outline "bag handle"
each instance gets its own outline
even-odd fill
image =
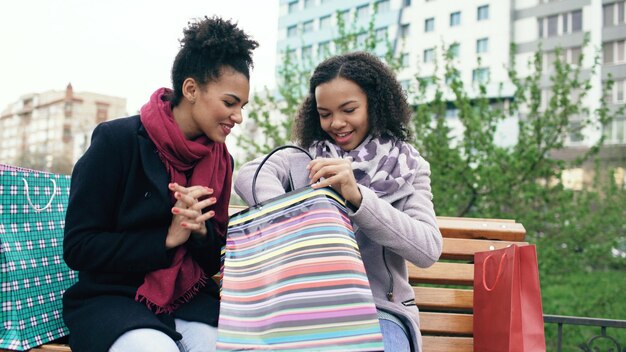
[[[56,183],[54,179],[48,179],[52,182],[53,186],[53,191],[49,201],[48,202],[43,208],[38,206],[34,205],[30,197],[29,190],[29,186],[27,181],[25,178],[21,178],[24,184],[25,189],[25,193],[29,206],[37,213],[45,210],[49,208],[51,205],[56,194],[57,188],[57,187]]]
[[[284,149],[291,148],[296,149],[304,153],[312,160],[314,159],[309,152],[303,148],[295,145],[284,145],[275,148],[267,155],[266,155],[257,168],[254,174],[252,184],[252,193],[253,199],[255,204],[259,204],[258,203],[256,192],[256,185],[257,177],[262,167],[271,156],[278,151]],[[290,186],[293,191],[293,181],[290,174],[289,176],[290,180]]]
[[[498,282],[502,274],[502,269],[504,260],[507,254],[506,252],[502,255],[498,268],[498,272],[495,280],[492,287],[488,287],[486,281],[486,271],[484,268],[486,265],[488,260],[494,256],[491,254],[486,257],[483,263],[482,284],[485,290],[489,292],[490,292],[494,289]]]

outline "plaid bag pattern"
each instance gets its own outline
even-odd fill
[[[64,336],[68,333],[62,319],[62,296],[65,290],[77,280],[77,274],[67,267],[63,259],[63,239],[65,215],[69,192],[70,176],[32,170],[0,164],[0,331],[0,348],[23,351]]]

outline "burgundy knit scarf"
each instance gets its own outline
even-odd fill
[[[207,186],[215,191],[212,196],[217,198],[217,203],[208,210],[215,210],[215,215],[211,222],[219,236],[225,236],[229,219],[228,214],[232,176],[232,167],[230,155],[225,144],[215,143],[203,135],[193,140],[187,140],[174,119],[170,104],[165,97],[171,95],[171,91],[165,88],[161,88],[152,94],[150,101],[141,108],[140,119],[150,138],[156,146],[159,155],[164,163],[171,181],[187,187],[196,185]],[[136,300],[144,302],[157,313],[171,313],[181,304],[189,301],[207,281],[207,275],[188,253],[185,245],[181,245],[176,250],[170,267],[153,271],[145,275],[144,282],[137,290]],[[176,200],[172,197],[172,205]]]

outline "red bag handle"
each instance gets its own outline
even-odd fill
[[[502,274],[502,269],[504,260],[507,254],[506,252],[502,255],[498,268],[498,272],[495,280],[493,285],[490,289],[486,283],[486,269],[485,271],[483,267],[482,279],[482,282],[483,286],[486,291],[490,292],[494,289]],[[484,263],[483,261],[485,267],[487,263],[487,261],[494,255],[490,255],[485,258]]]

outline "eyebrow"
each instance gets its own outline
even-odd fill
[[[233,98],[234,99],[239,103],[241,102],[241,100],[237,95],[230,93],[225,93],[225,95],[226,95]]]
[[[348,101],[343,103],[338,107],[341,108],[351,103],[357,103],[357,101],[355,100],[350,100]],[[324,110],[330,110],[324,107],[318,106],[316,107],[319,111],[319,109]]]

